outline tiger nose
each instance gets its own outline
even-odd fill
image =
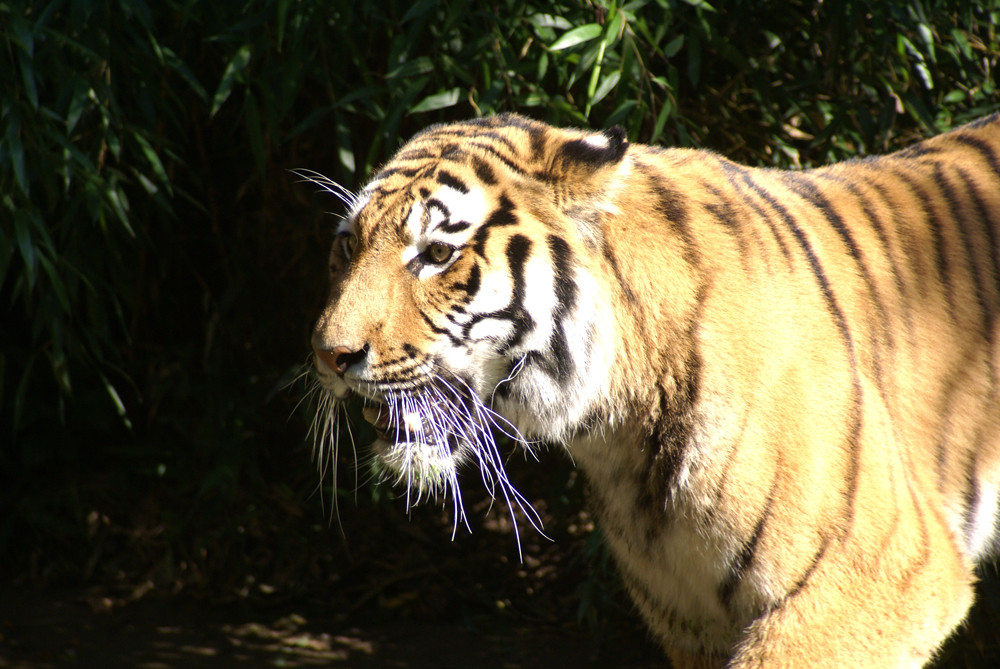
[[[353,351],[349,348],[345,346],[336,346],[329,350],[317,347],[314,343],[313,349],[317,357],[321,363],[342,377],[350,365],[360,361],[367,355],[367,347],[357,351]]]

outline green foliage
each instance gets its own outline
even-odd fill
[[[413,132],[434,122],[514,110],[560,125],[624,126],[635,141],[705,146],[754,164],[809,165],[889,149],[997,109],[1000,0],[811,1],[539,0],[225,0],[199,3],[186,0],[0,0],[0,506],[0,557],[22,545],[73,566],[95,560],[94,510],[136,528],[155,516],[169,519],[155,544],[166,574],[194,568],[210,578],[240,569],[233,528],[282,526],[291,490],[310,491],[315,484],[301,440],[306,426],[292,415],[298,397],[281,390],[306,355],[310,323],[322,302],[328,222],[316,214],[314,197],[287,170],[315,168],[353,189]]]
[[[994,109],[1000,2],[716,2],[656,0],[539,3],[519,0],[483,4],[471,0],[363,3],[279,0],[211,3],[56,0],[0,5],[4,66],[0,70],[0,194],[0,273],[6,322],[0,364],[3,414],[13,435],[54,410],[62,422],[77,375],[90,375],[123,425],[130,426],[128,396],[136,398],[135,339],[154,305],[142,290],[176,268],[157,245],[188,234],[193,217],[210,218],[216,245],[230,242],[217,209],[231,204],[233,189],[283,190],[266,180],[287,179],[275,157],[283,152],[313,161],[349,186],[356,184],[417,128],[441,119],[517,109],[557,124],[625,125],[634,139],[710,146],[743,161],[781,165],[822,162],[887,148],[892,138],[936,132]]]

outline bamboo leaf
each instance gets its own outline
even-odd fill
[[[228,64],[213,98],[210,116],[214,116],[229,97],[235,85],[251,60],[251,45],[244,45],[237,51]]]
[[[249,139],[252,154],[259,174],[263,175],[265,171],[265,151],[261,120],[257,103],[256,98],[252,93],[248,93],[244,99],[245,124]]]
[[[26,270],[29,290],[34,287],[37,275],[37,256],[32,237],[31,230],[33,223],[31,214],[26,209],[20,209],[14,213],[14,230],[17,246]]]
[[[387,74],[386,78],[390,80],[400,78],[407,78],[419,75],[428,74],[433,72],[435,68],[434,63],[429,57],[423,56],[405,62],[396,67]]]
[[[458,88],[453,88],[448,90],[433,94],[426,97],[409,110],[410,114],[432,111],[453,106],[459,101],[461,95],[462,89]]]
[[[663,50],[665,57],[671,58],[678,54],[683,47],[685,40],[685,36],[682,34],[674,38],[665,46]]]
[[[590,101],[590,105],[596,105],[608,95],[618,84],[622,73],[618,71],[612,71],[609,75],[602,80],[593,95]]]
[[[139,145],[142,152],[160,183],[172,194],[171,185],[169,178],[163,165],[156,151],[141,133],[137,132],[132,136]]]
[[[595,39],[601,35],[602,29],[600,25],[595,23],[590,23],[573,29],[565,33],[547,48],[552,51],[557,51],[573,47]]]

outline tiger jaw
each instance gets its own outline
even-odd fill
[[[418,501],[425,496],[434,498],[445,494],[457,475],[457,458],[448,438],[440,439],[428,423],[428,419],[416,411],[399,411],[397,416],[393,416],[389,406],[382,404],[364,406],[362,416],[376,429],[377,440],[372,445],[380,463],[391,472],[395,484],[404,484],[407,490],[416,492]]]

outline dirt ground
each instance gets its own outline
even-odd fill
[[[462,620],[344,619],[318,600],[254,606],[244,604],[212,605],[184,597],[149,596],[128,604],[116,605],[92,591],[0,586],[0,667],[14,669],[61,667],[138,667],[148,669],[176,667],[296,667],[327,666],[367,668],[422,668],[528,669],[558,666],[643,668],[664,667],[664,659],[638,627],[610,630],[597,639],[584,626],[535,624],[517,616],[485,613]]]

